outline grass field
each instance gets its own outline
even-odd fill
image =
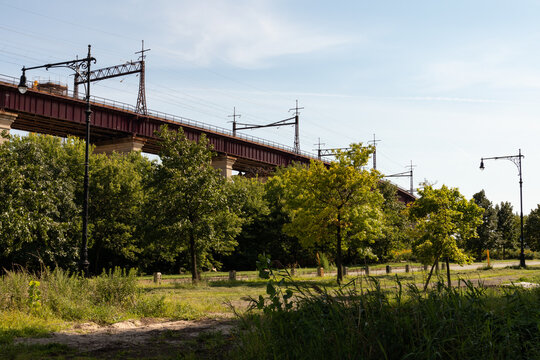
[[[18,338],[42,337],[54,332],[72,329],[80,323],[93,323],[104,326],[124,321],[152,319],[151,321],[190,320],[195,322],[210,318],[229,319],[244,314],[251,300],[267,295],[267,280],[255,278],[256,272],[245,272],[254,277],[247,280],[228,281],[204,281],[195,285],[185,282],[182,276],[165,276],[162,284],[154,284],[149,277],[122,276],[112,274],[91,280],[82,279],[61,272],[46,274],[40,278],[24,273],[10,273],[2,277],[0,284],[0,358],[15,359],[48,358],[101,358],[93,353],[83,353],[65,345],[17,345]],[[480,283],[488,286],[521,281],[540,283],[540,267],[531,266],[527,269],[497,268],[486,270],[477,270],[482,264],[478,264],[471,269],[451,270],[453,286],[457,285],[459,280],[469,280],[474,284]],[[160,352],[154,357],[139,356],[131,353],[128,358],[182,358],[186,356],[218,358],[224,354],[219,348],[228,348],[231,338],[210,332],[198,336],[210,336],[210,340],[183,342],[182,351],[167,349],[164,353]],[[392,293],[399,281],[404,288],[411,284],[420,287],[427,275],[421,270],[410,273],[376,274],[369,278],[362,276],[347,276],[345,282],[353,283],[357,289],[369,289],[374,279],[382,290],[389,289]],[[304,277],[301,273],[292,278],[298,287],[307,288],[324,288],[326,292],[340,290],[333,276],[318,277],[311,275]],[[432,281],[446,281],[446,273],[441,271]],[[182,335],[173,331],[159,336],[174,337]],[[112,351],[109,355],[114,359],[118,351]],[[31,281],[39,281],[39,285],[31,285]],[[392,264],[395,269],[402,264]],[[292,299],[300,295],[296,291]]]

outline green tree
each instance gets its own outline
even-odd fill
[[[233,250],[236,244],[235,237],[241,229],[242,220],[237,214],[238,210],[228,198],[226,180],[216,170],[211,167],[212,153],[209,142],[203,134],[197,142],[187,139],[182,130],[171,131],[164,127],[158,134],[161,140],[160,162],[154,165],[147,207],[150,211],[146,219],[153,226],[151,239],[163,246],[160,251],[168,251],[170,257],[176,257],[179,252],[187,250],[193,281],[197,282],[200,278],[199,269],[211,252],[220,253],[227,253]]]
[[[283,226],[290,221],[288,214],[283,208],[283,188],[274,181],[268,181],[264,183],[256,181],[256,193],[262,190],[263,200],[263,206],[252,207],[252,220],[242,226],[242,231],[237,237],[238,245],[234,252],[223,261],[229,269],[245,270],[252,269],[260,254],[265,254],[275,261],[279,261],[283,266],[293,266],[297,263],[303,265],[314,265],[314,258],[308,249],[301,246],[297,238],[284,233]]]
[[[76,269],[79,255],[80,237],[80,207],[76,201],[76,196],[82,175],[82,164],[84,157],[84,145],[81,141],[74,139],[63,140],[49,136],[30,135],[26,137],[10,136],[10,140],[0,145],[0,257],[2,261],[2,267],[9,267],[13,264],[23,265],[30,269],[38,269],[42,265],[54,267],[59,266],[70,269]]]
[[[483,210],[473,201],[467,201],[457,188],[449,188],[444,185],[439,189],[435,189],[430,185],[426,185],[419,192],[420,197],[409,208],[410,219],[416,224],[413,233],[415,240],[413,251],[424,264],[432,264],[424,289],[427,289],[434,268],[439,259],[445,259],[447,266],[448,285],[451,286],[449,264],[449,260],[455,260],[459,265],[472,261],[461,247],[464,240],[473,237],[477,236],[476,229],[482,222],[482,216]]]
[[[314,244],[330,244],[335,252],[337,269],[337,282],[342,282],[342,252],[353,244],[358,247],[364,246],[373,241],[375,235],[379,235],[382,219],[381,206],[383,199],[377,188],[379,173],[374,170],[369,171],[361,168],[366,165],[373,148],[362,147],[361,144],[351,144],[351,150],[337,153],[337,161],[328,166],[319,161],[312,161],[309,166],[294,166],[278,170],[277,174],[270,181],[279,183],[275,185],[282,187],[284,195],[284,205],[290,216],[290,223],[285,224],[284,230],[288,235],[297,237],[304,246],[310,246]]]
[[[535,251],[540,251],[540,205],[538,205],[537,208],[532,210],[527,217],[524,226],[524,238],[531,249]]]
[[[404,203],[399,200],[396,186],[387,181],[379,181],[378,188],[384,199],[382,206],[383,218],[382,234],[372,246],[374,254],[379,258],[377,259],[384,261],[388,259],[391,251],[405,247],[407,244],[407,229],[411,226],[405,211],[406,207]]]
[[[497,247],[503,250],[503,260],[506,254],[506,250],[511,250],[515,248],[519,237],[519,229],[516,225],[516,219],[518,216],[514,214],[512,205],[508,202],[501,202],[501,204],[496,205],[497,217],[497,232],[499,233]]]
[[[92,180],[90,184],[89,218],[90,234],[89,254],[95,274],[99,274],[103,268],[109,269],[118,266],[124,267],[136,265],[141,249],[141,225],[144,220],[143,209],[145,198],[144,184],[151,171],[151,162],[138,152],[132,152],[128,154],[119,154],[115,152],[111,155],[99,154],[91,156],[90,176]]]
[[[477,260],[481,260],[484,249],[485,250],[494,248],[498,242],[499,233],[497,230],[497,210],[492,205],[491,201],[489,201],[485,195],[485,191],[481,189],[481,191],[473,195],[474,202],[480,207],[484,209],[482,223],[477,228],[478,237],[470,237],[465,240],[466,249],[472,252]]]

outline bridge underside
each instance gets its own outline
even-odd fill
[[[158,138],[148,138],[138,137],[126,132],[125,133],[96,126],[92,126],[90,139],[95,148],[94,152],[99,153],[112,153],[113,151],[124,153],[131,151],[140,151],[151,154],[158,155],[160,151],[160,144]],[[53,117],[49,117],[19,112],[18,114],[10,114],[13,118],[9,127],[13,129],[37,133],[48,134],[65,138],[69,136],[79,137],[84,139],[86,128],[85,123],[68,122]],[[264,171],[275,168],[277,166],[266,163],[249,159],[230,156],[228,154],[217,152],[217,160],[227,156],[235,161],[229,161],[231,169],[245,173],[250,173]]]

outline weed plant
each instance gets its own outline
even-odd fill
[[[375,278],[358,279],[332,292],[320,287],[284,282],[269,282],[269,298],[254,300],[254,307],[265,311],[256,314],[252,313],[243,317],[245,329],[240,335],[240,345],[236,348],[233,356],[239,359],[540,359],[540,289],[526,290],[516,288],[498,290],[475,287],[471,282],[461,281],[465,286],[457,288],[447,288],[441,281],[426,292],[421,291],[414,285],[403,286],[396,277],[397,290],[383,290]],[[289,289],[295,290],[292,298]],[[289,306],[291,298],[295,306]],[[370,286],[363,286],[367,280]],[[286,289],[280,290],[280,285]]]
[[[12,338],[18,336],[35,336],[59,329],[69,322],[76,321],[91,321],[101,324],[107,324],[126,319],[146,317],[183,318],[195,318],[193,311],[186,305],[166,301],[164,295],[146,294],[137,285],[137,279],[134,271],[127,273],[119,269],[102,274],[96,278],[90,279],[58,269],[53,271],[45,270],[38,274],[33,274],[23,270],[6,272],[0,279],[0,343],[9,343]]]

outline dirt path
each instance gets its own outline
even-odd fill
[[[50,337],[42,338],[19,338],[14,343],[32,345],[61,344],[75,349],[83,355],[94,356],[100,358],[153,358],[170,357],[180,353],[187,354],[210,350],[205,344],[196,344],[205,340],[200,338],[206,335],[206,341],[214,336],[216,342],[226,339],[236,325],[236,320],[229,318],[218,318],[195,321],[165,321],[157,319],[145,319],[141,321],[126,321],[113,324],[109,326],[100,326],[94,323],[85,323],[76,325],[73,329],[52,333]]]

